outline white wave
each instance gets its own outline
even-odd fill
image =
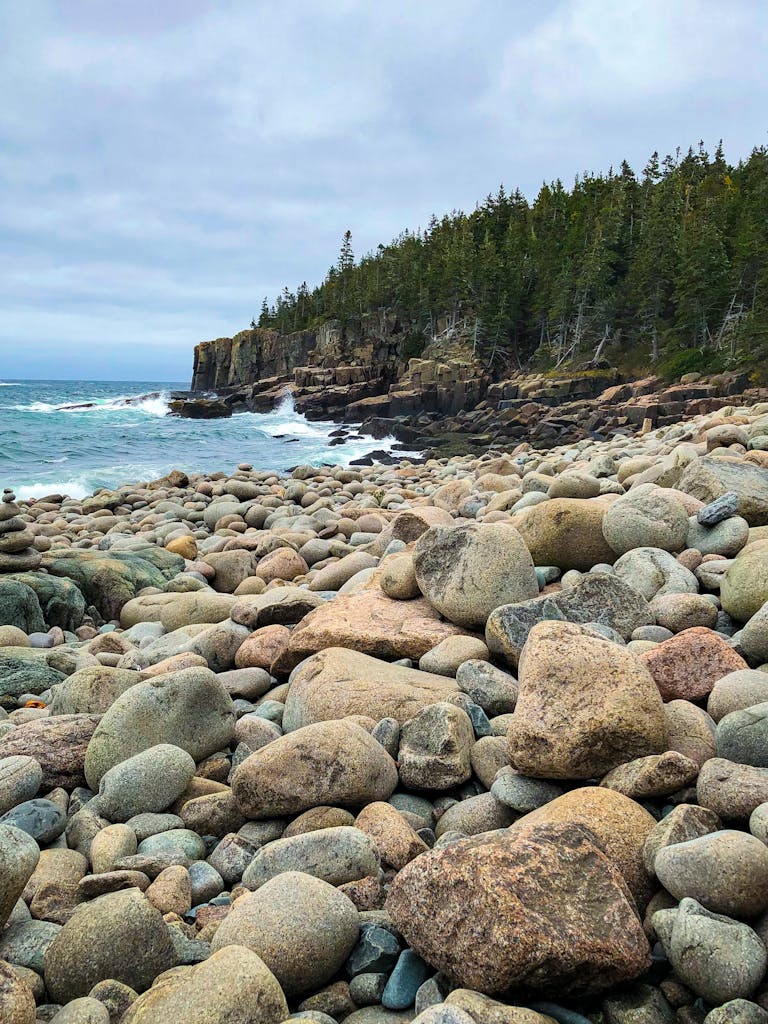
[[[0,381],[0,387],[15,387],[20,386],[19,383],[15,382],[4,382]]]
[[[165,392],[155,396],[148,396],[140,401],[125,395],[105,400],[98,399],[56,404],[38,401],[25,405],[16,405],[9,407],[17,411],[47,414],[56,413],[74,413],[83,414],[121,412],[135,412],[158,417],[166,416],[169,411],[169,397]]]
[[[75,478],[70,480],[41,483],[34,483],[27,485],[21,485],[15,488],[17,498],[22,499],[39,498],[53,494],[61,494],[76,499],[82,499],[93,492],[93,488],[82,478]]]

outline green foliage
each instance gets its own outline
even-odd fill
[[[404,357],[418,356],[442,317],[466,324],[477,353],[491,365],[520,364],[523,359],[545,368],[606,355],[621,361],[623,353],[648,368],[689,366],[693,369],[740,364],[768,351],[768,149],[758,148],[736,166],[727,165],[720,145],[711,157],[700,143],[698,149],[660,159],[654,153],[638,179],[625,161],[617,172],[579,176],[569,191],[559,179],[543,185],[533,202],[502,187],[468,214],[458,211],[430,220],[426,230],[408,231],[355,262],[350,231],[345,232],[338,259],[321,284],[310,290],[305,282],[293,293],[286,287],[271,306],[264,299],[257,324],[287,333],[335,318],[346,328],[365,333],[365,317],[382,312],[396,319],[405,338]]]
[[[722,353],[707,349],[694,348],[681,350],[668,355],[658,366],[658,373],[663,377],[669,380],[679,379],[682,375],[694,372],[704,374],[721,372],[726,369],[725,360]]]

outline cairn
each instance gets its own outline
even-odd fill
[[[31,571],[38,568],[42,560],[41,554],[34,546],[35,536],[21,516],[14,492],[5,488],[0,503],[0,572],[5,573]]]

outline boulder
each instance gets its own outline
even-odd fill
[[[755,918],[768,907],[768,848],[754,836],[736,830],[721,830],[664,847],[658,851],[654,859],[654,870],[661,884],[678,900],[691,897],[708,910],[740,918]]]
[[[385,908],[409,946],[454,984],[487,993],[503,992],[513,986],[571,997],[596,992],[636,979],[650,966],[649,947],[622,876],[594,842],[588,831],[577,826],[546,824],[464,840],[420,856],[402,869],[393,881]]]
[[[768,470],[754,463],[734,458],[708,455],[694,460],[687,465],[680,479],[678,488],[706,503],[710,502],[728,492],[735,492],[738,497],[738,513],[752,526],[762,526],[768,522]]]
[[[376,847],[370,836],[353,826],[334,826],[275,840],[261,847],[247,866],[242,877],[243,886],[256,890],[270,879],[287,871],[298,871],[313,875],[335,886],[377,874],[380,864]]]
[[[70,791],[76,787],[85,785],[84,767],[87,747],[100,720],[99,715],[62,715],[37,719],[21,723],[0,739],[0,758],[21,755],[34,758],[42,770],[42,786],[46,789],[62,788]]]
[[[396,719],[401,725],[430,705],[454,698],[460,691],[453,679],[387,663],[356,651],[331,647],[306,660],[292,674],[282,722],[286,733],[316,722],[340,718],[351,715],[365,715],[377,721],[387,717]]]
[[[398,773],[394,762],[381,745],[356,723],[344,719],[336,721],[324,721],[297,729],[254,752],[236,769],[232,785],[234,798],[243,814],[255,819],[294,815],[310,808],[325,805],[360,807],[373,801],[388,799],[397,785]]]
[[[716,1006],[736,998],[749,998],[762,979],[768,964],[768,953],[762,941],[750,927],[725,916],[709,912],[692,898],[684,898],[676,909],[658,910],[652,917],[652,924],[678,979],[709,1003]]]
[[[656,822],[650,813],[638,803],[621,794],[605,788],[586,786],[569,791],[519,819],[511,828],[515,829],[542,823],[570,823],[588,828],[600,848],[622,874],[639,908],[643,911],[653,891],[643,858],[644,845]]]
[[[15,580],[29,588],[35,593],[41,609],[44,622],[49,627],[57,626],[66,631],[72,631],[80,626],[86,611],[86,602],[80,589],[69,579],[52,575],[48,573],[26,572],[5,576],[4,580]],[[0,621],[6,621],[1,615]]]
[[[474,741],[474,730],[468,714],[461,708],[446,702],[440,702],[426,708],[402,725],[398,758],[398,769],[401,783],[409,789],[424,790],[445,790],[461,784],[471,778],[472,770],[470,759],[471,751]]]
[[[139,672],[102,665],[92,665],[75,672],[53,688],[53,694],[50,704],[51,715],[100,714],[106,711],[123,692],[141,681]]]
[[[376,588],[356,594],[342,595],[309,613],[293,631],[289,640],[273,665],[273,673],[288,672],[306,658],[329,647],[346,647],[375,657],[387,659],[408,658],[416,661],[445,638],[462,632],[459,627],[442,621],[438,612],[423,598],[410,601],[392,600]]]
[[[256,953],[276,977],[282,989],[289,998],[316,991],[340,970],[358,939],[359,930],[357,909],[349,898],[325,881],[297,871],[287,871],[271,879],[255,892],[240,897],[217,930],[212,943],[213,953],[228,946],[246,947]]]
[[[695,701],[706,697],[712,690],[717,681],[729,673],[748,668],[747,664],[719,634],[705,627],[691,627],[639,656],[641,662],[651,674],[664,700],[682,699]]]
[[[533,628],[520,658],[518,702],[507,733],[510,762],[515,769],[535,777],[559,779],[590,779],[632,759],[662,752],[666,749],[666,724],[661,700],[653,680],[638,658],[618,645],[591,634],[575,624],[544,621]],[[561,728],[564,721],[568,721],[568,730]]]
[[[28,833],[10,824],[0,824],[0,932],[2,931],[38,862],[40,854],[39,846]]]
[[[689,526],[687,510],[669,491],[650,484],[642,484],[634,487],[626,494],[621,496],[609,506],[603,519],[603,535],[616,555],[622,555],[635,548],[651,547],[677,553],[686,547]]]
[[[525,510],[514,517],[513,523],[529,550],[535,565],[554,565],[565,571],[572,569],[586,571],[598,564],[612,564],[616,556],[603,534],[603,518],[609,506],[599,499],[555,498],[543,502]]]
[[[139,591],[147,587],[163,588],[165,583],[184,570],[184,559],[165,549],[149,544],[141,544],[132,549],[105,552],[85,549],[55,547],[42,555],[42,566],[52,576],[68,578],[78,586],[88,604],[93,604],[107,620],[118,618],[123,605]]]
[[[0,623],[17,627],[27,634],[46,630],[40,603],[34,590],[17,579],[9,576],[2,576],[0,580]]]
[[[120,981],[140,993],[147,989],[158,975],[176,965],[176,958],[168,929],[161,915],[136,888],[110,893],[80,905],[58,934],[45,955],[45,984],[53,1000],[62,1003],[87,995],[96,983],[108,978]]]
[[[736,557],[726,570],[721,582],[720,595],[723,610],[739,622],[746,622],[758,613],[761,608],[768,600],[768,540],[759,540],[747,545]]]
[[[229,745],[234,732],[235,714],[231,698],[213,672],[205,668],[192,668],[165,675],[156,676],[125,691],[112,705],[101,719],[88,745],[85,762],[85,775],[91,789],[97,789],[102,775],[115,765],[157,744],[170,743],[187,751],[196,762]]]
[[[288,1019],[289,1013],[284,994],[277,980],[261,959],[248,948],[230,945],[216,951],[201,963],[170,973],[131,1004],[120,1024],[156,1024],[160,1021],[171,1021],[188,1024],[279,1024]]]
[[[414,569],[419,588],[431,605],[452,622],[467,628],[483,627],[491,611],[499,606],[536,597],[539,591],[531,555],[519,533],[511,526],[500,524],[469,523],[465,525],[433,526],[418,538],[414,550]]]
[[[608,626],[627,640],[638,627],[653,624],[654,617],[645,599],[627,583],[610,574],[589,573],[571,587],[527,601],[499,607],[488,618],[485,635],[489,650],[513,666],[517,666],[520,654],[530,632],[537,623],[549,620],[559,620],[585,624],[597,623]]]

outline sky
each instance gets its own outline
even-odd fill
[[[639,173],[654,149],[662,154],[703,141],[711,151],[722,137],[727,158],[734,162],[768,140],[768,79],[763,70],[768,41],[768,5],[753,0],[407,0],[0,0],[0,378],[189,380],[195,343],[238,332],[257,314],[263,295],[273,299],[285,284],[318,283],[337,257],[342,233],[349,228],[357,255],[448,210],[469,210],[502,182],[533,197],[542,181],[629,162]]]

